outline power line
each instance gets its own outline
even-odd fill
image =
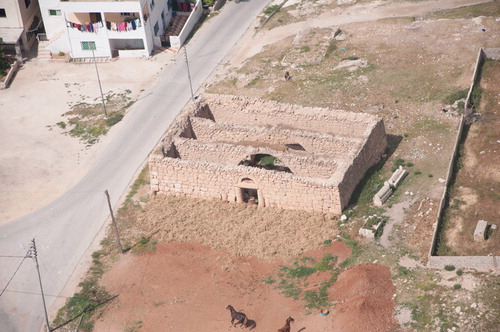
[[[2,296],[8,286],[20,268],[25,259],[28,257],[28,252],[23,258],[19,265],[15,271],[6,285],[3,289],[1,293],[0,292],[0,296]]]
[[[26,256],[12,255],[0,255],[0,258],[26,258]]]
[[[22,294],[37,295],[41,295],[41,293],[31,292],[26,291],[12,290],[5,290],[6,293],[17,293]],[[44,293],[45,296],[60,298],[69,298],[69,296],[56,295],[46,294]]]

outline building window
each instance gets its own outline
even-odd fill
[[[52,16],[61,16],[61,10],[57,10],[49,9],[49,15]]]
[[[95,42],[91,41],[83,41],[82,40],[81,45],[82,50],[96,50],[96,46]]]
[[[6,17],[6,12],[4,8],[0,8],[0,17]]]
[[[121,12],[120,15],[123,16],[135,16],[134,13],[126,12]]]
[[[159,22],[156,22],[155,26],[154,27],[154,33],[156,37],[158,35],[159,27]]]
[[[150,7],[152,11],[153,9],[155,5],[155,4],[154,0],[151,0]]]
[[[31,0],[24,0],[26,8],[28,8],[30,6],[31,2]]]

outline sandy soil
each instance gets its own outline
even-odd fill
[[[55,123],[66,120],[62,115],[70,109],[70,104],[75,104],[79,102],[98,103],[100,96],[94,64],[40,63],[35,58],[27,61],[18,73],[9,88],[0,92],[0,181],[1,185],[0,212],[0,225],[25,215],[49,203],[79,181],[89,169],[99,152],[100,144],[87,147],[77,139],[65,134]],[[157,74],[170,60],[174,54],[168,52],[157,54],[152,60],[138,59],[121,59],[117,61],[97,64],[104,94],[109,92],[122,93],[127,89],[132,91],[130,96],[135,100],[141,95],[142,91],[153,85]]]
[[[364,264],[348,270],[339,276],[333,292],[339,305],[330,307],[330,314],[324,318],[317,310],[305,311],[302,301],[295,301],[282,295],[272,286],[262,282],[266,274],[272,273],[281,261],[263,261],[253,257],[235,257],[224,251],[217,251],[196,243],[169,243],[160,245],[157,251],[140,256],[126,255],[103,277],[102,284],[114,294],[119,294],[118,298],[108,305],[106,312],[100,317],[95,326],[95,331],[122,331],[140,326],[140,331],[157,331],[161,329],[172,331],[193,331],[201,328],[207,331],[230,331],[235,329],[230,326],[230,312],[224,308],[230,304],[256,322],[255,331],[274,331],[283,326],[287,317],[291,316],[296,320],[292,325],[292,332],[303,328],[307,331],[386,331],[394,327],[392,296],[394,292],[388,268],[373,264]],[[303,254],[312,257],[328,252],[345,256],[347,248],[340,242],[329,248]]]

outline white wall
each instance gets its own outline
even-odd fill
[[[64,16],[62,12],[60,0],[39,0],[40,7],[40,11],[42,16],[46,33],[48,39],[52,41],[57,37],[61,37],[61,36],[65,31],[65,23]],[[49,10],[61,10],[61,16],[52,16],[49,14]]]
[[[198,0],[194,8],[179,35],[180,36],[174,36],[170,37],[171,46],[174,48],[180,49],[196,24],[202,15],[203,8],[202,7],[202,0]]]
[[[23,27],[22,22],[20,10],[18,0],[0,0],[0,8],[5,9],[6,17],[0,17],[0,27],[18,28]]]
[[[53,53],[61,51],[70,53],[73,58],[87,57],[92,56],[90,51],[83,51],[81,48],[81,41],[94,41],[96,45],[95,55],[110,57],[112,48],[108,39],[144,39],[144,51],[140,52],[129,52],[129,54],[141,54],[141,56],[148,56],[154,50],[154,24],[159,21],[159,30],[158,35],[163,34],[164,26],[161,16],[162,11],[165,11],[165,20],[168,24],[171,14],[168,10],[167,4],[168,0],[155,0],[155,6],[151,9],[151,0],[91,2],[62,2],[59,0],[41,0],[42,14],[47,23],[46,26],[47,36],[51,42],[49,48]],[[82,32],[75,29],[66,27],[66,19],[70,13],[89,13],[96,12],[101,13],[103,20],[106,20],[105,13],[115,13],[128,12],[141,13],[140,18],[142,27],[132,31],[121,32],[109,31],[104,27],[97,33]],[[62,13],[61,17],[48,15],[50,9],[60,9]],[[143,13],[142,9],[146,6],[149,15],[148,20],[144,23]]]

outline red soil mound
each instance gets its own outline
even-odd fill
[[[395,289],[391,282],[389,269],[384,266],[373,264],[360,264],[342,273],[334,285],[332,289],[333,298],[339,302],[334,311],[335,318],[333,323],[335,331],[390,331],[397,330],[397,325],[393,315],[394,306],[393,295]]]

